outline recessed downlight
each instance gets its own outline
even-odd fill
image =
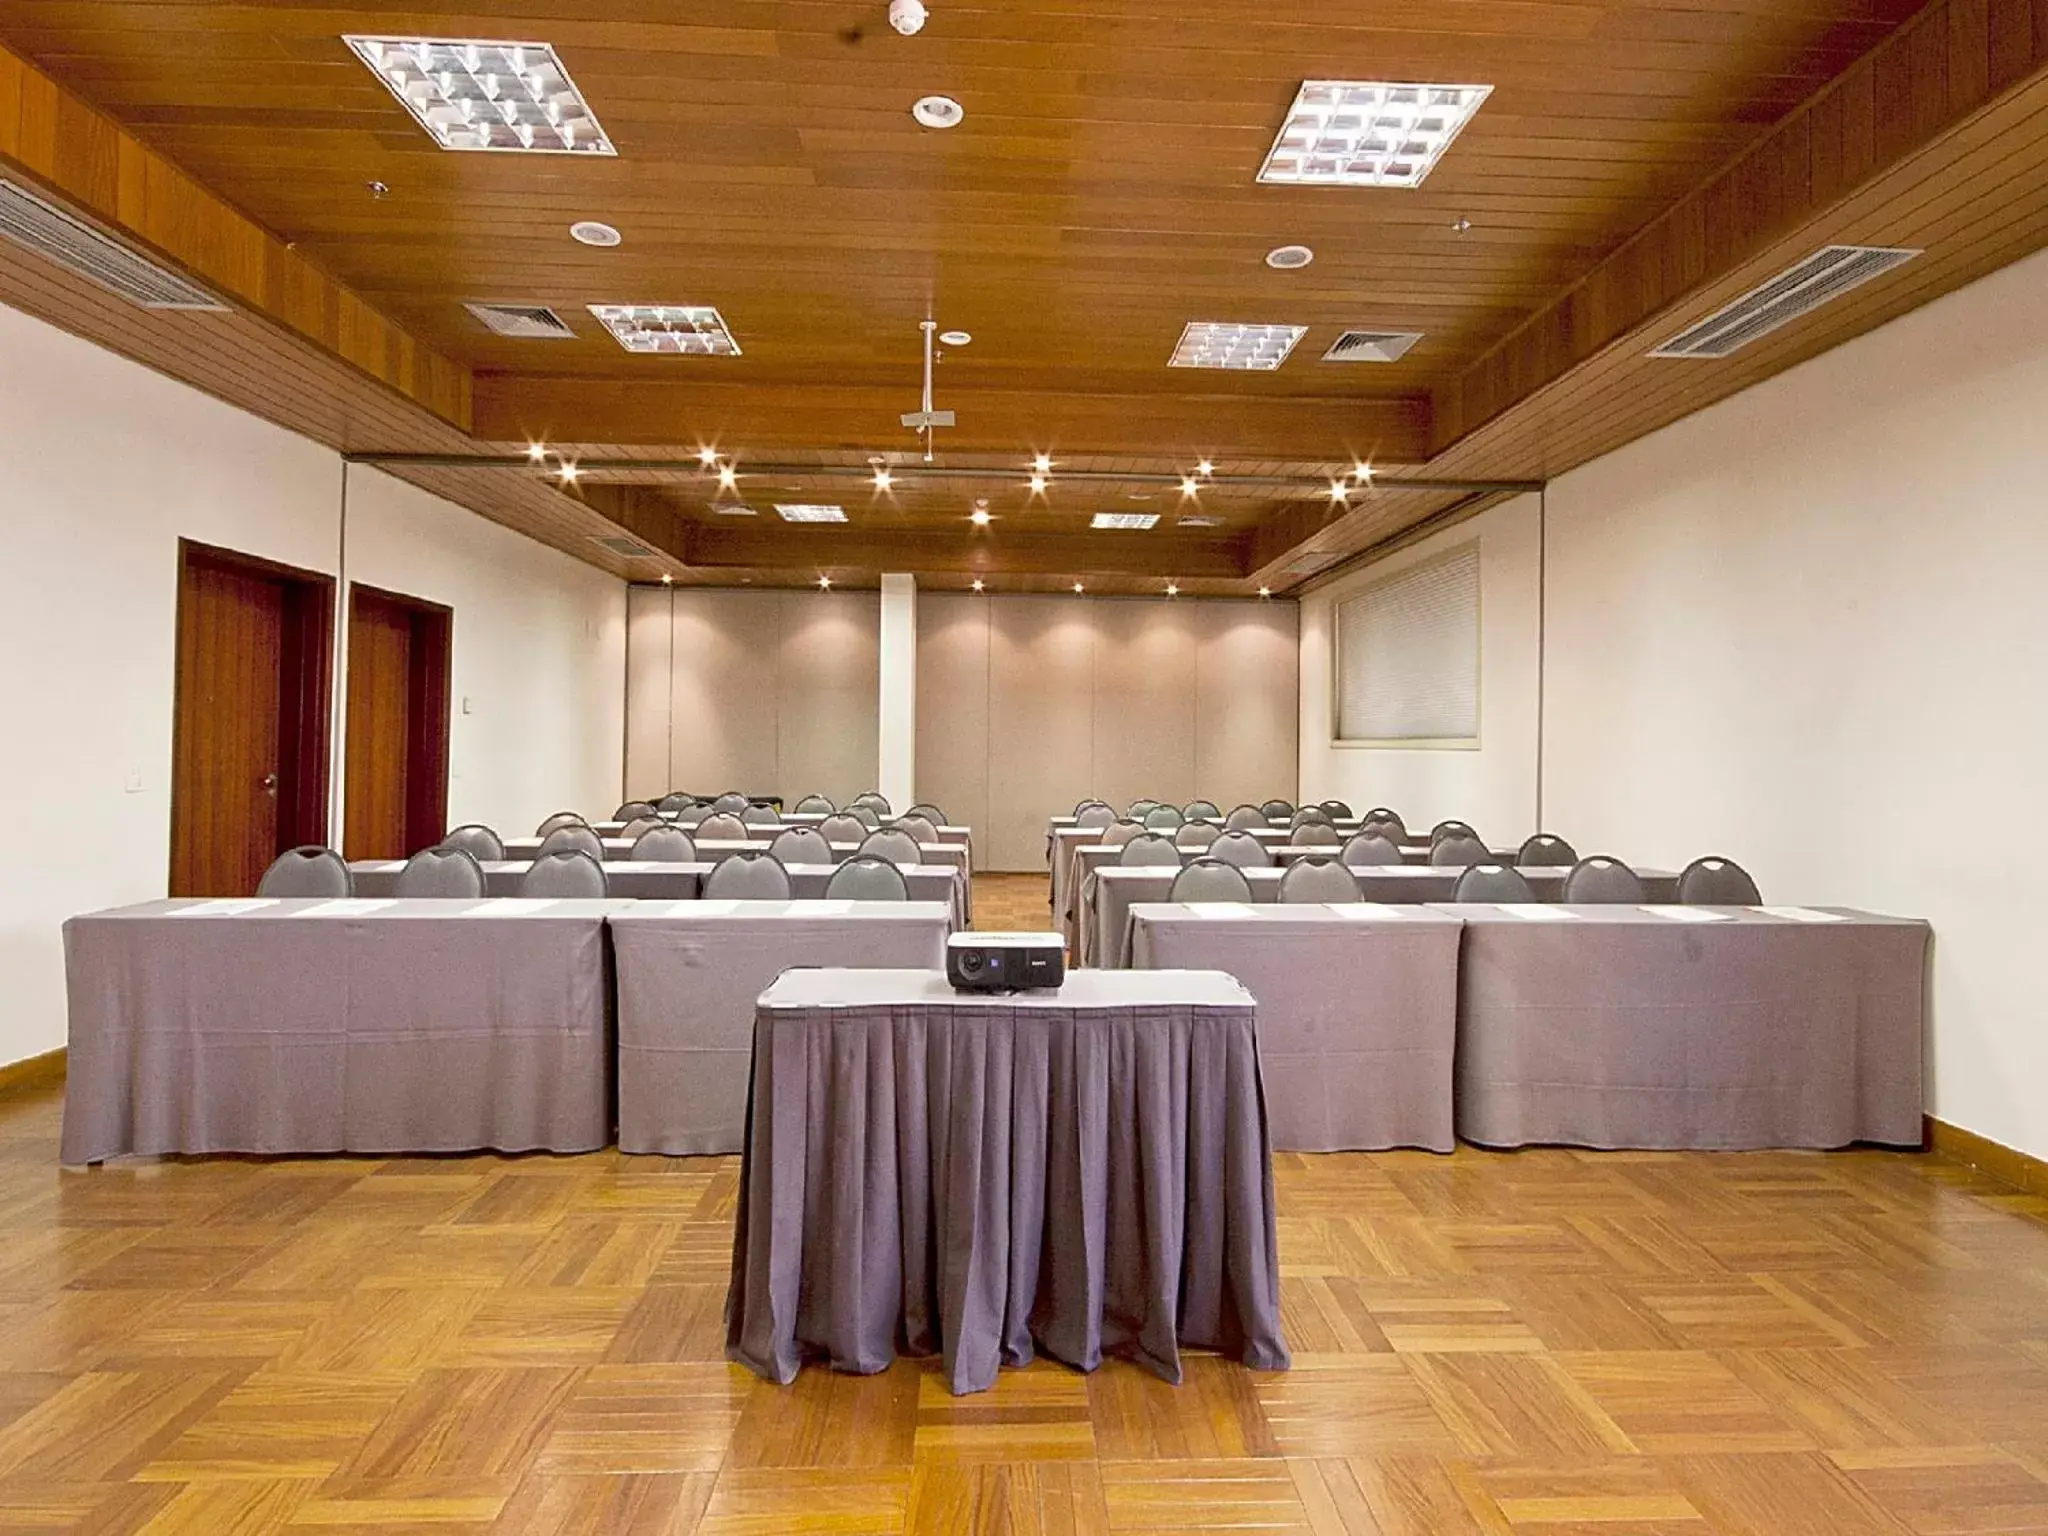
[[[588,246],[603,248],[616,247],[622,243],[622,236],[614,226],[597,221],[578,221],[570,226],[570,235],[578,242]]]
[[[1277,270],[1297,270],[1309,266],[1314,259],[1313,250],[1306,246],[1297,244],[1280,246],[1268,252],[1265,258],[1266,265]]]
[[[964,118],[964,109],[955,99],[942,95],[930,95],[919,99],[913,106],[912,115],[917,122],[926,127],[936,129],[949,129],[958,125]]]
[[[971,344],[973,338],[971,333],[961,330],[953,330],[941,333],[937,339],[943,344],[952,347],[964,347]]]

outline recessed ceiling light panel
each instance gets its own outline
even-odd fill
[[[1492,86],[1310,80],[1303,83],[1257,178],[1261,183],[1401,187],[1418,187],[1490,93]]]
[[[711,356],[738,356],[742,352],[716,307],[706,306],[658,305],[594,305],[587,306],[628,353]]]
[[[919,99],[913,106],[912,115],[918,123],[929,128],[950,129],[964,120],[964,109],[955,99],[942,95],[931,95]]]
[[[1159,522],[1159,514],[1153,513],[1119,512],[1099,512],[1093,515],[1091,527],[1095,529],[1134,530],[1149,530]]]
[[[1188,322],[1169,363],[1173,367],[1270,371],[1278,368],[1306,332],[1306,327],[1284,325]]]
[[[846,523],[848,519],[842,506],[817,504],[785,504],[777,503],[775,509],[785,522],[798,523]]]
[[[586,220],[571,224],[570,231],[572,238],[585,245],[601,248],[617,247],[623,241],[620,232],[613,226],[598,221]]]
[[[616,151],[551,46],[544,43],[345,35],[344,41],[445,150],[615,155]]]

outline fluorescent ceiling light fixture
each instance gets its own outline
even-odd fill
[[[592,305],[587,306],[627,352],[645,354],[737,356],[742,352],[717,309],[709,306],[653,305]]]
[[[1209,515],[1187,515],[1177,518],[1177,526],[1185,528],[1213,528],[1221,525],[1222,518]]]
[[[1418,187],[1491,92],[1492,86],[1312,80],[1303,82],[1256,180],[1262,183],[1349,186]]]
[[[1189,321],[1168,364],[1173,367],[1270,371],[1278,368],[1307,330],[1304,326]]]
[[[344,41],[445,150],[615,155],[614,148],[553,49],[547,43],[344,35]]]
[[[777,503],[774,510],[786,521],[793,523],[844,523],[849,521],[842,506],[819,504],[785,504]]]
[[[1095,529],[1136,530],[1150,529],[1159,522],[1159,513],[1121,512],[1098,512],[1093,516],[1091,527]]]

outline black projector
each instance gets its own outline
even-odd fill
[[[1064,950],[1061,936],[1052,932],[1034,933],[965,932],[950,936],[947,947],[947,978],[951,986],[961,991],[990,992],[1057,987],[1064,981]]]

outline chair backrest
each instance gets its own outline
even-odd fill
[[[1468,824],[1460,820],[1449,819],[1438,822],[1432,829],[1430,835],[1432,844],[1447,837],[1457,836],[1478,838],[1477,832]]]
[[[694,800],[675,814],[675,823],[679,826],[687,828],[696,827],[715,813],[709,804]]]
[[[1535,893],[1528,882],[1517,870],[1497,864],[1477,864],[1464,868],[1453,889],[1452,900],[1458,903],[1494,903],[1527,904],[1536,901]]]
[[[1285,821],[1291,818],[1294,813],[1295,808],[1291,802],[1276,798],[1263,803],[1259,808],[1270,823],[1276,821]]]
[[[1711,855],[1694,860],[1681,873],[1678,884],[1678,898],[1681,903],[1704,905],[1753,906],[1761,904],[1761,897],[1753,878],[1739,865],[1721,856]]]
[[[1108,805],[1108,803],[1096,798],[1090,797],[1077,802],[1072,813],[1078,823],[1083,814],[1092,807]]]
[[[948,824],[948,819],[940,808],[930,802],[919,802],[911,806],[905,814],[909,816],[921,816],[933,824],[935,829]]]
[[[1083,804],[1075,813],[1076,825],[1084,827],[1107,827],[1119,819],[1113,808],[1100,801]]]
[[[720,861],[702,883],[701,895],[704,899],[785,900],[790,899],[793,889],[789,875],[783,865],[764,852],[748,851],[731,854]]]
[[[828,817],[818,825],[817,829],[826,842],[849,842],[857,844],[865,839],[871,829],[860,818],[844,811]]]
[[[751,804],[739,814],[741,821],[748,826],[780,826],[782,817],[773,807]]]
[[[543,839],[556,829],[565,826],[587,826],[587,821],[581,814],[571,811],[562,811],[549,816],[539,824],[534,835]]]
[[[722,812],[715,812],[698,823],[695,829],[695,837],[700,841],[716,841],[747,840],[750,835],[746,824],[738,815]]]
[[[636,818],[628,822],[620,829],[618,836],[623,839],[635,840],[650,830],[669,827],[670,823],[658,816],[653,816]]]
[[[486,893],[485,877],[479,861],[465,849],[444,846],[420,851],[407,860],[393,887],[393,895],[400,898],[482,898]]]
[[[593,859],[602,862],[605,852],[602,841],[588,825],[578,825],[558,827],[543,837],[536,853],[537,859],[558,851],[572,849],[584,852]]]
[[[903,831],[920,843],[936,843],[938,839],[938,829],[935,823],[923,815],[908,813],[896,818],[891,824],[895,829]]]
[[[1283,903],[1353,902],[1361,900],[1361,890],[1355,874],[1338,859],[1324,857],[1313,857],[1295,861],[1281,876],[1278,899]]]
[[[1209,845],[1208,855],[1242,868],[1272,866],[1273,855],[1260,840],[1244,830],[1230,830],[1223,833]]]
[[[319,845],[304,845],[280,854],[267,869],[258,886],[257,895],[270,898],[311,897],[343,898],[353,894],[352,874],[337,852]]]
[[[716,796],[712,803],[713,811],[738,817],[751,803],[750,798],[744,793],[730,790]]]
[[[1492,853],[1477,836],[1455,834],[1433,840],[1427,861],[1435,867],[1466,867],[1493,862]]]
[[[1361,819],[1362,824],[1385,823],[1397,829],[1397,834],[1394,840],[1399,841],[1401,836],[1405,836],[1405,822],[1398,812],[1386,806],[1377,806],[1367,811]]]
[[[1238,866],[1219,859],[1200,857],[1185,866],[1173,882],[1167,900],[1174,902],[1249,902],[1254,898],[1251,885]]]
[[[1333,826],[1326,822],[1299,822],[1290,834],[1290,843],[1295,846],[1315,846],[1338,847],[1345,841],[1341,833]]]
[[[1594,855],[1580,860],[1565,878],[1561,900],[1573,904],[1641,904],[1646,898],[1641,880],[1627,865],[1608,855]]]
[[[1404,861],[1402,850],[1394,841],[1378,833],[1368,830],[1356,834],[1344,844],[1340,857],[1342,862],[1352,868],[1401,865]]]
[[[622,803],[615,811],[611,819],[621,823],[629,823],[636,820],[657,818],[659,813],[657,806],[653,802],[636,799]]]
[[[785,865],[796,864],[826,865],[834,862],[829,838],[818,828],[789,828],[779,833],[768,845],[768,854]],[[849,840],[859,841],[862,834],[857,834]]]
[[[855,797],[851,807],[867,807],[872,810],[881,818],[892,814],[891,805],[887,798],[877,791],[871,790]]]
[[[830,815],[836,812],[837,807],[829,798],[820,794],[808,794],[799,799],[794,809],[796,813]]]
[[[1146,831],[1141,820],[1125,818],[1104,826],[1100,846],[1120,848]]]
[[[1319,806],[1309,805],[1297,809],[1289,820],[1290,829],[1296,829],[1305,824],[1312,822],[1327,825],[1334,825],[1333,819],[1330,814]]]
[[[674,816],[696,804],[693,797],[683,792],[671,792],[661,798],[657,805],[657,809],[663,816]]]
[[[581,849],[565,848],[537,857],[520,880],[519,895],[529,898],[597,899],[608,895],[608,879],[602,862]]]
[[[1334,819],[1349,819],[1352,815],[1351,809],[1347,803],[1341,800],[1331,799],[1320,802],[1320,808],[1326,812]]]
[[[886,859],[860,854],[839,865],[827,883],[824,894],[826,898],[868,901],[905,901],[909,899],[908,884],[900,869]]]
[[[914,865],[919,864],[922,856],[917,840],[907,832],[891,827],[870,833],[861,843],[857,852],[894,863]]]
[[[1184,849],[1205,849],[1224,833],[1222,826],[1214,820],[1190,820],[1183,823],[1174,833],[1175,844]]]
[[[634,861],[691,862],[696,861],[696,849],[691,835],[681,827],[663,824],[646,830],[637,836],[630,852],[630,859]]]
[[[1180,866],[1183,855],[1172,839],[1160,834],[1147,832],[1133,838],[1124,844],[1118,856],[1118,863],[1123,866]]]
[[[459,848],[481,861],[501,860],[504,856],[503,842],[492,828],[479,824],[466,824],[450,831],[439,846],[446,848]]]
[[[1184,824],[1185,818],[1179,809],[1170,805],[1160,804],[1153,807],[1144,814],[1143,821],[1148,830],[1169,832]]]
[[[1131,819],[1142,821],[1146,815],[1161,803],[1155,799],[1150,797],[1141,797],[1130,803],[1125,815]]]
[[[1578,863],[1578,854],[1568,842],[1554,834],[1538,833],[1526,839],[1517,852],[1516,865],[1526,867],[1570,867]]]
[[[1199,799],[1188,802],[1182,809],[1184,820],[1205,820],[1220,821],[1223,814],[1218,806],[1212,801]]]
[[[1261,808],[1248,804],[1243,804],[1234,808],[1225,819],[1226,831],[1238,831],[1270,826],[1269,819]]]
[[[882,813],[871,803],[854,803],[847,808],[847,813],[859,820],[867,831],[871,832],[880,828],[882,824]]]

